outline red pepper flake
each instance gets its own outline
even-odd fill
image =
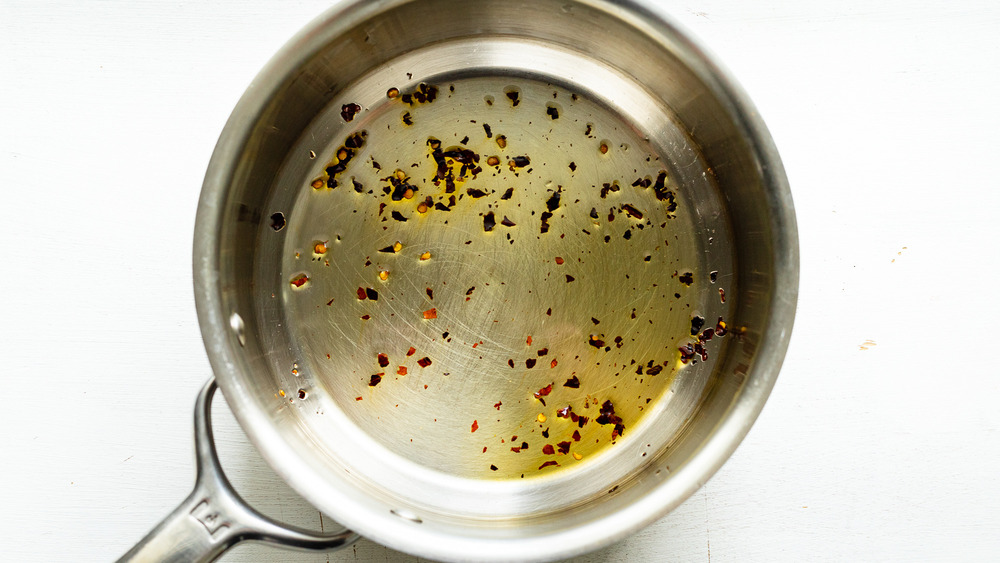
[[[493,471],[497,471],[498,470],[497,466],[493,465],[490,465],[490,469]]]
[[[406,355],[407,357],[411,356],[415,353],[415,349],[414,347],[410,347],[407,352]]]
[[[360,317],[363,320],[368,320],[371,318],[370,315],[366,314]]]
[[[360,286],[357,290],[357,297],[359,300],[363,300],[367,298],[367,294],[364,288]]]
[[[726,302],[725,291],[723,288],[719,288],[719,292],[721,304]]]
[[[423,312],[423,318],[428,320],[437,318],[437,313],[436,308],[432,308],[428,310]]]
[[[548,353],[548,349],[546,348],[542,348],[537,351],[537,355],[540,357],[544,356]]]
[[[549,395],[552,390],[552,383],[540,389],[534,393],[534,398],[538,398]]]
[[[573,440],[576,441],[580,441],[581,437],[581,436],[578,430],[575,430],[572,436]]]
[[[511,447],[510,449],[512,452],[519,453],[521,450],[521,448],[516,446],[515,447]]]
[[[359,396],[354,399],[357,401],[362,401],[363,399],[363,397]]]
[[[333,304],[334,300],[332,297],[326,304],[327,306],[331,306]]]
[[[568,405],[567,406],[557,410],[557,417],[564,418],[569,418],[572,411],[572,407]]]
[[[563,386],[565,387],[577,389],[580,387],[580,382],[577,376],[574,375],[566,381]]]
[[[632,217],[636,219],[643,219],[643,213],[631,205],[629,204],[623,204],[622,210]]]
[[[695,357],[695,351],[691,344],[687,344],[678,347],[681,356],[680,358],[682,363],[686,364],[690,361]]]
[[[569,283],[575,281],[575,279],[574,277],[570,275],[566,275],[566,282]]]
[[[485,446],[484,445],[482,452],[483,453],[485,453],[487,451],[487,447]]]
[[[529,369],[533,368],[536,364],[537,360],[532,358],[528,358],[530,359],[526,359],[525,364],[527,369]]]
[[[473,433],[478,430],[479,427],[478,422],[477,420],[474,420],[471,426],[471,432],[473,432]]]
[[[717,323],[715,330],[715,334],[720,337],[724,336],[727,332],[726,324],[722,318],[723,317],[719,317]]]
[[[558,363],[556,359],[553,359],[550,364],[550,368],[554,368],[556,367]]]
[[[379,297],[378,293],[375,289],[371,288],[366,288],[365,291],[368,299],[373,301],[377,301]]]
[[[597,348],[601,348],[605,346],[605,342],[597,335],[589,335],[589,344]]]
[[[501,406],[502,406],[502,401],[498,402],[493,405],[495,409],[499,411]]]
[[[615,412],[615,408],[611,400],[606,400],[602,405],[600,409],[600,416],[594,420],[602,425],[614,424],[614,428],[612,434],[612,440],[617,436],[623,436],[624,426],[621,417],[617,416]]]
[[[532,343],[532,336],[530,335],[528,335],[526,341],[526,343],[529,347]]]
[[[514,368],[514,363],[513,359],[509,359],[508,361],[508,365],[512,368]]]
[[[290,282],[293,287],[299,288],[303,287],[309,280],[308,276],[304,275],[305,274],[301,274],[292,278]]]
[[[432,362],[428,357],[424,357],[424,358],[419,359],[417,363],[422,367],[426,367],[432,364]]]
[[[559,256],[555,257],[555,261],[557,265],[561,265],[564,263],[564,259],[561,257],[557,257]]]
[[[433,291],[432,289],[428,287],[425,291],[429,298],[429,299],[433,300]]]
[[[356,103],[349,103],[342,106],[341,114],[343,119],[347,122],[352,121],[356,114],[362,110],[361,106]]]
[[[380,353],[379,353],[377,357],[380,367],[387,367],[389,364],[389,360],[386,354]]]
[[[539,465],[539,470],[540,470],[548,466],[559,466],[558,462],[554,461],[545,461],[540,467]]]
[[[397,371],[397,375],[403,375],[403,376],[407,375],[408,371],[407,367],[403,366],[399,366]]]
[[[369,387],[373,387],[379,384],[382,379],[382,373],[378,373],[380,374],[375,374],[371,376],[369,383]]]
[[[568,454],[571,444],[572,443],[568,441],[558,442],[557,445],[558,451],[562,454]]]
[[[556,452],[555,451],[554,447],[550,444],[547,444],[543,446],[542,450],[544,454],[548,455],[552,455]]]

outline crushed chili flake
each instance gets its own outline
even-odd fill
[[[414,347],[410,347],[407,352],[406,355],[407,357],[412,356],[415,352],[416,351]]]
[[[555,368],[558,364],[557,360],[555,359],[553,359],[550,364],[550,368]]]
[[[580,441],[581,437],[581,436],[578,430],[574,430],[572,437],[574,441]]]
[[[511,451],[516,453],[520,453],[521,449],[519,446],[515,446],[510,448]]]
[[[363,287],[359,287],[357,291],[357,297],[359,300],[363,300],[367,298],[367,294],[364,288]]]
[[[545,461],[540,467],[539,465],[539,470],[540,470],[548,466],[559,466],[558,462],[554,461]]]
[[[479,427],[478,422],[477,420],[474,420],[471,426],[471,432],[473,432],[473,433],[477,431]]]
[[[686,364],[693,359],[695,355],[695,351],[691,344],[685,344],[678,347],[681,356],[680,358],[682,363]]]
[[[382,379],[382,373],[378,373],[380,374],[374,374],[370,377],[369,386],[373,387],[379,384]]]
[[[597,348],[601,348],[605,346],[605,342],[597,335],[592,334],[589,338],[589,344]]]
[[[389,360],[387,355],[380,352],[377,356],[378,364],[382,367],[387,367],[389,364]]]
[[[542,348],[537,351],[537,355],[540,357],[544,356],[548,353],[548,349],[546,348]]]
[[[606,400],[602,405],[600,409],[600,415],[595,421],[602,425],[614,424],[614,428],[612,434],[612,440],[617,436],[623,436],[624,428],[623,422],[620,416],[616,415],[614,406],[611,400]]]
[[[283,213],[279,212],[276,212],[271,215],[271,228],[275,231],[279,231],[285,227],[286,223]]]
[[[509,359],[508,361],[508,365],[512,368],[514,368],[514,363],[513,359]]]
[[[499,411],[501,406],[502,406],[502,401],[498,402],[493,405],[495,409]]]
[[[301,274],[291,279],[290,284],[296,288],[300,288],[307,284],[309,280],[308,276],[304,275],[305,274]]]
[[[375,289],[371,288],[366,288],[365,291],[368,299],[373,301],[377,301],[379,297],[378,293]]]
[[[530,335],[528,335],[526,341],[526,343],[529,347],[532,343],[532,336]]]
[[[426,319],[433,319],[437,318],[437,313],[436,308],[433,308],[423,312],[423,318]]]
[[[572,407],[568,404],[567,406],[557,410],[557,416],[561,418],[569,418],[572,411]]]
[[[493,465],[490,465],[490,469],[493,471],[497,471],[498,470],[497,466]]]
[[[355,103],[349,103],[342,106],[341,114],[343,119],[347,122],[349,122],[353,120],[356,114],[362,110],[362,108],[359,104]]]
[[[359,396],[355,398],[356,401],[360,401],[363,400],[363,397]]]
[[[580,387],[580,382],[577,376],[574,375],[565,382],[563,386],[565,387],[577,389]]]
[[[549,395],[551,393],[553,384],[552,386],[551,382],[549,385],[540,389],[534,393],[534,398],[538,398]]]
[[[565,262],[563,258],[557,256],[556,258],[555,256],[555,261],[557,265],[561,265]]]
[[[571,447],[571,442],[567,441],[563,441],[556,444],[558,450],[561,454],[565,454],[569,453],[570,445]]]
[[[408,371],[406,367],[404,366],[399,366],[397,371],[397,375],[407,375]]]
[[[417,363],[422,367],[426,367],[432,364],[432,362],[428,357],[424,357],[424,358],[419,359]]]
[[[537,359],[532,358],[528,358],[530,359],[526,359],[525,364],[527,369],[529,369],[533,368],[536,364]]]
[[[554,447],[550,444],[545,444],[542,449],[542,452],[547,455],[552,455],[556,452],[555,451]]]

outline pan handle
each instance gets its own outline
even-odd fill
[[[358,535],[348,530],[338,534],[320,534],[276,522],[254,510],[237,494],[223,472],[215,449],[211,423],[211,401],[217,387],[214,376],[202,389],[197,398],[194,417],[197,475],[194,490],[180,505],[143,539],[120,559],[118,563],[131,562],[209,562],[214,560],[230,547],[243,540],[254,540],[303,550],[332,550],[348,546],[358,539]]]

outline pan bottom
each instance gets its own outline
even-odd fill
[[[395,75],[382,71],[352,85],[311,124],[286,162],[278,181],[294,198],[273,208],[284,209],[280,265],[259,275],[281,302],[278,321],[291,337],[292,351],[275,364],[291,388],[275,389],[277,398],[348,427],[408,462],[449,475],[490,480],[527,479],[582,467],[610,452],[627,450],[632,469],[664,449],[699,403],[719,340],[708,342],[724,324],[729,306],[719,296],[733,282],[725,219],[712,178],[683,130],[646,93],[623,77],[583,85],[549,73],[488,69],[439,74],[410,72],[424,57],[415,55],[412,64],[397,63]]]

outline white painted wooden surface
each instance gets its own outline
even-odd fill
[[[994,285],[1000,272],[1000,193],[996,166],[1000,153],[1000,6],[995,2],[667,0],[665,5],[735,72],[760,109],[783,155],[797,205],[802,249],[801,300],[792,346],[771,400],[741,448],[713,480],[676,511],[633,537],[580,561],[1000,560],[1000,371],[992,354],[1000,305]],[[240,2],[2,0],[0,8],[0,363],[5,398],[0,409],[0,561],[105,561],[120,555],[187,494],[193,477],[190,413],[196,392],[209,373],[193,306],[190,259],[193,220],[203,172],[225,119],[253,75],[288,37],[328,6],[324,1]],[[216,431],[226,469],[239,490],[264,512],[291,523],[319,528],[321,517],[266,468],[222,404],[216,407]],[[410,561],[407,557],[363,540],[354,548],[327,557],[242,545],[224,561]]]

